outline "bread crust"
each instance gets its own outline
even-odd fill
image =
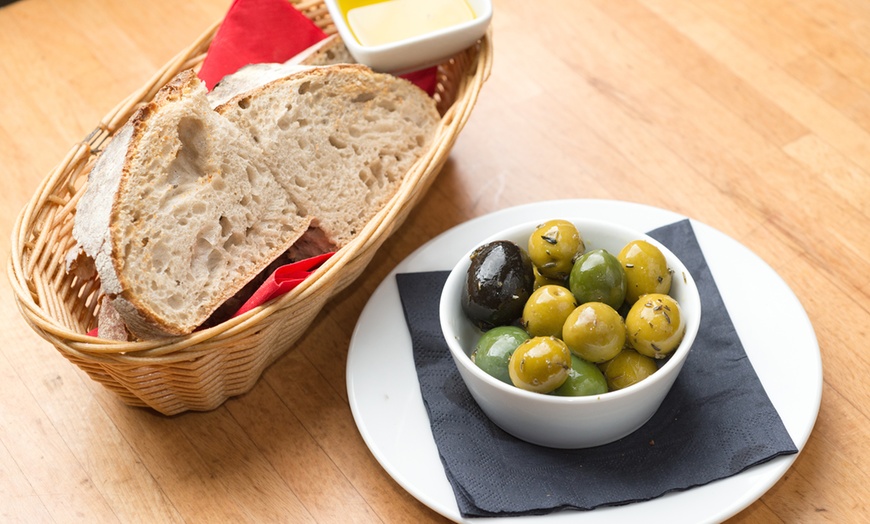
[[[112,204],[109,232],[112,247],[111,252],[112,263],[106,272],[110,285],[106,285],[106,279],[101,272],[101,283],[104,292],[111,296],[114,308],[123,319],[131,332],[142,337],[160,337],[168,335],[183,335],[190,331],[188,327],[164,321],[150,306],[130,291],[131,287],[129,279],[124,278],[122,270],[125,261],[120,251],[114,247],[120,245],[123,233],[118,225],[121,212],[119,204],[123,199],[123,193],[132,178],[129,167],[135,156],[149,119],[159,113],[161,107],[180,99],[192,89],[198,86],[199,81],[194,72],[187,69],[175,77],[159,91],[153,100],[136,111],[130,119],[129,124],[132,130],[126,148],[126,154],[120,170],[117,195]]]

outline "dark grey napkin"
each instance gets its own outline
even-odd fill
[[[529,444],[502,431],[483,414],[461,380],[440,330],[438,306],[447,271],[396,275],[406,320],[410,331],[421,390],[439,453],[462,515],[468,517],[545,514],[564,509],[586,510],[605,505],[620,505],[654,498],[670,492],[684,490],[740,473],[746,469],[797,450],[747,358],[688,220],[684,220],[648,233],[679,256],[696,280],[702,300],[702,325],[682,371],[660,409],[647,424],[634,433],[612,444],[582,450],[558,450]]]

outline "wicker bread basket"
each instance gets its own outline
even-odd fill
[[[228,398],[250,391],[264,370],[300,338],[327,301],[359,276],[384,241],[398,228],[440,171],[456,138],[467,121],[492,64],[491,34],[439,66],[436,99],[442,117],[433,145],[410,170],[397,193],[356,238],[331,258],[312,276],[286,295],[222,324],[181,337],[151,341],[121,342],[99,339],[85,334],[96,325],[99,281],[74,276],[65,270],[64,257],[73,245],[72,230],[75,208],[97,153],[140,105],[149,101],[163,85],[184,69],[199,67],[219,24],[215,24],[190,46],[168,63],[144,86],[111,111],[83,141],[75,146],[43,181],[15,223],[8,272],[20,311],[31,327],[92,378],[120,396],[130,406],[150,407],[166,415],[215,409]],[[290,1],[328,35],[336,30],[322,1]]]

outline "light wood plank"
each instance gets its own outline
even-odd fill
[[[867,147],[870,134],[827,103],[817,97],[804,86],[765,59],[760,50],[752,48],[715,20],[706,16],[695,8],[682,6],[679,10],[666,0],[649,0],[644,3],[672,24],[681,27],[683,32],[715,58],[732,69],[734,73],[748,82],[803,124],[846,155],[863,164],[870,162],[870,151]]]

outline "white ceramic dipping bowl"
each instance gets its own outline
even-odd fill
[[[386,44],[371,46],[362,45],[356,38],[348,25],[344,14],[339,7],[337,0],[324,0],[327,8],[339,34],[351,55],[360,63],[368,66],[376,71],[397,74],[402,74],[438,64],[457,53],[470,47],[478,40],[483,37],[491,21],[493,9],[491,0],[466,0],[476,17],[467,22],[402,40]]]
[[[461,306],[461,289],[466,281],[471,251],[461,258],[448,276],[440,299],[440,320],[443,333],[457,367],[466,386],[484,413],[496,424],[509,433],[523,440],[543,446],[566,449],[595,447],[615,441],[634,432],[649,420],[658,409],[682,369],[697,334],[701,316],[700,298],[695,282],[684,265],[670,250],[644,233],[606,222],[566,217],[549,217],[544,219],[511,227],[479,242],[478,246],[497,240],[510,240],[526,250],[529,237],[538,225],[551,218],[564,218],[577,226],[588,250],[602,248],[615,255],[631,240],[642,239],[654,244],[662,251],[673,274],[670,294],[680,305],[686,329],[682,342],[660,369],[644,380],[627,388],[595,396],[565,397],[529,392],[505,383],[489,375],[472,362],[470,356],[483,333],[465,315]]]

